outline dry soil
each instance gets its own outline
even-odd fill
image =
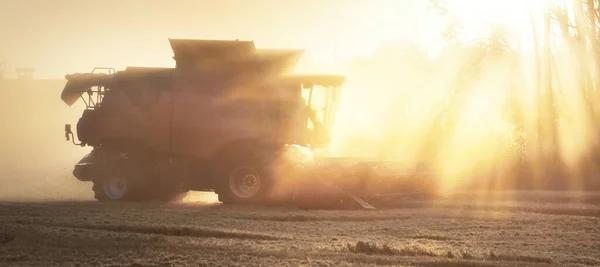
[[[99,203],[92,201],[50,202],[0,202],[0,266],[279,266],[283,265],[334,266],[359,265],[432,266],[600,266],[600,194],[541,192],[507,192],[490,194],[462,194],[449,199],[430,201],[407,200],[394,209],[339,211],[305,211],[290,207],[233,206],[205,203]]]

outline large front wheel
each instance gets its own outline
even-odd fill
[[[253,197],[259,193],[261,184],[261,176],[256,169],[251,166],[239,166],[232,171],[229,176],[229,186],[231,191],[236,197],[244,199],[248,199]]]
[[[272,183],[272,176],[267,169],[257,159],[238,159],[224,164],[219,176],[221,186],[218,191],[219,201],[228,204],[258,204],[265,203],[268,199]]]

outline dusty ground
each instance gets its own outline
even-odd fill
[[[265,207],[239,207],[216,204],[191,203],[175,204],[119,204],[88,202],[63,202],[27,203],[5,202],[0,204],[0,266],[216,266],[249,265],[277,266],[282,265],[361,265],[454,266],[574,266],[579,265],[600,266],[600,195],[572,193],[533,193],[511,192],[482,197],[464,195],[451,200],[427,201],[408,201],[399,208],[371,211],[303,211],[290,207],[269,208]]]

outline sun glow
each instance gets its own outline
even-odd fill
[[[425,33],[415,34],[412,39],[404,38],[398,33],[388,30],[356,32],[357,36],[346,35],[347,40],[365,39],[370,42],[348,42],[347,50],[354,60],[339,60],[336,65],[348,75],[333,131],[331,151],[334,155],[378,157],[397,160],[420,160],[433,161],[438,172],[447,174],[441,184],[447,189],[453,189],[477,169],[478,173],[504,173],[525,154],[533,155],[535,149],[525,147],[537,140],[538,130],[554,127],[554,120],[544,111],[547,94],[539,94],[540,90],[546,90],[546,60],[536,67],[536,50],[541,59],[545,48],[544,17],[554,7],[568,8],[558,0],[543,0],[521,1],[447,0],[446,15],[430,14],[432,19],[420,27]],[[555,92],[558,103],[550,105],[556,114],[561,114],[557,138],[562,161],[572,166],[585,150],[585,145],[590,139],[587,133],[574,137],[568,126],[584,133],[588,127],[581,101],[580,81],[573,68],[577,61],[574,57],[582,52],[564,48],[560,36],[553,34],[550,38],[554,65],[561,65],[549,79]],[[492,54],[488,47],[482,47],[483,40],[496,39],[500,36],[506,41],[506,52]],[[460,26],[455,39],[449,42],[442,34],[451,21],[456,21]],[[373,46],[374,39],[380,45],[394,39],[403,39],[394,49],[387,50],[380,46]],[[402,45],[408,41],[418,47]],[[382,15],[386,23],[395,23]],[[396,1],[398,9],[403,1]]]
[[[518,0],[492,1],[486,0],[450,0],[447,5],[447,9],[461,24],[464,27],[463,40],[467,40],[490,35],[490,27],[496,27],[506,30],[509,35],[517,41],[522,41],[530,39],[532,19],[534,23],[540,23],[540,16],[549,7],[549,3],[555,0],[530,0],[526,1]]]

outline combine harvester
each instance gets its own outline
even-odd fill
[[[101,201],[146,200],[168,201],[181,199],[190,191],[214,191],[222,203],[239,204],[263,204],[293,201],[302,208],[341,208],[354,203],[367,209],[387,198],[397,196],[396,191],[412,194],[420,187],[431,189],[426,183],[431,177],[416,177],[424,171],[415,165],[392,171],[390,164],[365,160],[319,156],[319,151],[326,151],[330,141],[329,133],[333,123],[345,77],[337,75],[304,75],[291,73],[303,52],[296,50],[276,50],[256,49],[253,41],[193,40],[169,39],[177,66],[173,68],[128,67],[125,71],[97,67],[93,72],[66,75],[67,82],[60,98],[69,106],[81,99],[87,106],[76,126],[77,142],[69,124],[65,125],[66,139],[77,145],[93,147],[92,151],[76,164],[73,173],[78,180],[92,182],[95,198]]]

